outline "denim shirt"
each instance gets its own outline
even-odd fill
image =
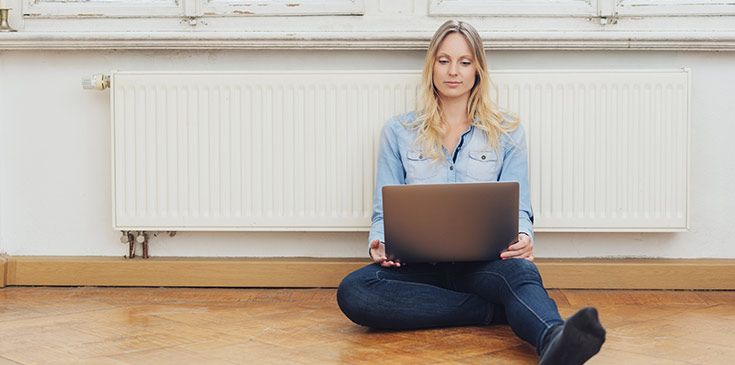
[[[528,157],[525,133],[521,125],[510,134],[510,139],[503,134],[500,138],[500,154],[496,153],[495,149],[488,146],[488,140],[483,131],[472,125],[462,135],[457,146],[451,153],[445,148],[446,157],[443,162],[436,163],[422,152],[415,142],[418,132],[405,127],[403,123],[411,123],[418,117],[415,111],[392,117],[382,128],[379,145],[376,182],[374,194],[374,203],[369,241],[377,239],[385,242],[384,233],[382,196],[382,187],[386,185],[508,181],[519,182],[519,233],[526,233],[533,240],[533,216],[530,199],[528,172]],[[452,158],[456,154],[456,161]]]

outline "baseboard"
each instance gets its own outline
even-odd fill
[[[277,258],[168,258],[158,257],[147,259],[129,259],[114,257],[97,257],[9,256],[6,285],[93,286],[141,286],[226,287],[334,287],[339,284],[339,280],[350,272],[368,263],[366,259]]]
[[[4,255],[0,255],[0,288],[4,287],[6,282],[7,259]]]
[[[213,287],[336,287],[342,278],[350,272],[369,263],[366,259],[314,258],[160,258],[130,260],[114,257],[6,256],[0,258],[0,286],[128,286]],[[537,263],[547,288],[582,289],[658,289],[735,290],[735,260],[695,259],[688,260],[654,259],[538,259]]]
[[[573,289],[658,289],[681,290],[735,290],[735,259],[543,259],[539,259],[537,263],[546,287],[550,288]]]

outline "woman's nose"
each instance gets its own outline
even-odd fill
[[[457,64],[452,63],[450,66],[449,70],[449,74],[455,76],[453,75],[457,75]]]

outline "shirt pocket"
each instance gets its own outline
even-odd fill
[[[467,170],[467,175],[472,178],[479,181],[497,181],[497,175],[500,163],[494,150],[488,150],[482,151],[469,151],[469,158]]]
[[[419,151],[412,151],[406,153],[406,182],[409,184],[413,182],[418,182],[432,178],[438,173],[437,164],[434,164],[432,159],[429,158]]]

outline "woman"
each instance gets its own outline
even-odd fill
[[[442,25],[431,40],[422,75],[423,94],[419,110],[394,117],[385,124],[381,134],[374,208],[369,248],[374,263],[352,273],[341,282],[337,295],[339,306],[348,318],[358,324],[376,328],[403,329],[484,324],[507,321],[518,336],[536,347],[542,364],[581,364],[598,352],[606,336],[594,308],[584,308],[565,321],[561,319],[554,301],[548,296],[533,260],[533,235],[525,135],[517,120],[500,112],[489,96],[490,85],[482,42],[476,30],[467,23],[449,20]],[[501,259],[488,262],[472,262],[427,264],[392,262],[385,257],[381,190],[384,185],[426,183],[470,182],[477,181],[517,181],[520,186],[519,233],[517,241],[501,254]]]

